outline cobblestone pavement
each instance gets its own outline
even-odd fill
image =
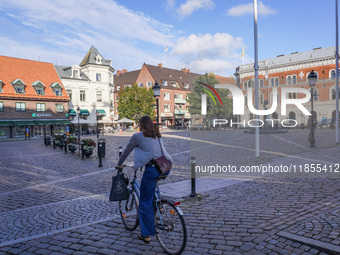
[[[117,204],[107,200],[113,168],[118,159],[118,146],[125,146],[130,135],[106,135],[106,157],[103,162],[104,168],[98,168],[98,159],[93,155],[90,159],[80,160],[77,155],[65,154],[59,149],[44,146],[41,139],[17,142],[0,142],[0,149],[0,247],[0,254],[162,254],[163,252],[155,240],[147,245],[136,239],[139,229],[131,232],[125,230],[117,213]],[[340,233],[338,216],[340,205],[338,194],[340,189],[340,179],[326,174],[310,176],[304,173],[292,175],[286,174],[276,174],[203,193],[197,198],[184,198],[181,207],[184,212],[188,230],[188,242],[184,254],[331,254],[330,248],[339,247]],[[189,161],[190,149],[194,149],[197,156],[212,160],[218,153],[224,153],[234,165],[258,164],[279,158],[289,161],[289,155],[302,158],[315,157],[326,162],[339,162],[340,146],[334,146],[334,130],[318,130],[317,147],[313,152],[302,138],[306,136],[307,130],[281,134],[260,135],[263,145],[260,160],[255,160],[251,144],[254,137],[239,130],[229,130],[217,139],[210,131],[199,135],[183,131],[165,133],[165,142],[170,154],[174,156],[174,171],[164,182],[173,183],[190,178]],[[190,134],[193,139],[197,139],[198,147],[188,140]]]

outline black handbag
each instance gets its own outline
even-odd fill
[[[112,178],[112,183],[111,190],[110,194],[109,201],[118,201],[127,200],[129,195],[128,188],[127,189],[128,181],[129,181],[124,175],[122,172],[118,171],[117,175],[113,177]]]
[[[153,159],[153,160],[155,163],[156,168],[160,171],[161,174],[164,174],[168,172],[171,168],[171,164],[167,158],[164,155],[160,142],[159,137],[158,139],[162,154],[162,156],[156,159]]]

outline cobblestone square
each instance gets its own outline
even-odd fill
[[[243,174],[226,176],[211,174],[208,179],[200,178],[200,185],[197,189],[199,194],[197,198],[190,198],[188,193],[183,196],[184,185],[190,185],[190,156],[195,156],[198,164],[223,164],[227,162],[235,166],[269,164],[276,165],[313,163],[332,164],[339,164],[340,147],[334,144],[334,129],[321,129],[317,131],[317,148],[310,149],[307,138],[308,130],[294,130],[280,134],[261,134],[261,159],[254,159],[254,135],[245,133],[241,130],[197,131],[163,131],[165,145],[174,160],[172,174],[161,183],[161,190],[169,195],[182,197],[181,208],[183,210],[188,232],[188,242],[184,254],[339,254],[340,230],[338,217],[340,205],[340,173],[282,173],[252,176]],[[95,154],[84,160],[79,159],[77,152],[73,155],[62,150],[45,147],[41,138],[23,141],[0,142],[0,248],[0,254],[164,254],[154,237],[150,245],[145,245],[136,238],[139,233],[139,228],[131,232],[125,230],[120,218],[116,203],[107,201],[112,178],[115,173],[114,166],[118,159],[118,147],[125,146],[131,134],[120,135],[105,135],[106,143],[106,156],[103,162],[103,167],[98,167],[98,159]],[[200,192],[200,188],[206,188],[204,192]],[[226,180],[224,186],[221,178]],[[230,179],[238,179],[232,183]],[[134,158],[130,155],[128,161]]]

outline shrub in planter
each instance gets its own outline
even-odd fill
[[[93,150],[96,146],[96,142],[94,140],[90,139],[84,139],[82,140],[83,146],[83,152],[85,156],[89,157],[91,154],[92,156]]]
[[[73,136],[69,136],[67,140],[68,146],[68,148],[71,152],[72,153],[77,150],[77,137]]]

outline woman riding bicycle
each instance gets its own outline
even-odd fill
[[[145,166],[145,170],[142,177],[141,183],[139,207],[139,221],[141,228],[141,234],[138,238],[146,243],[150,243],[150,236],[155,235],[155,226],[153,200],[156,184],[156,179],[161,175],[159,170],[156,167],[153,160],[162,156],[162,151],[160,146],[162,146],[164,155],[171,163],[172,159],[170,155],[169,155],[164,147],[160,132],[149,116],[144,116],[139,119],[140,132],[133,135],[127,145],[120,157],[117,166],[117,168],[121,166],[133,149],[135,149],[134,156],[134,168],[136,169]],[[166,174],[169,174],[169,170]]]

